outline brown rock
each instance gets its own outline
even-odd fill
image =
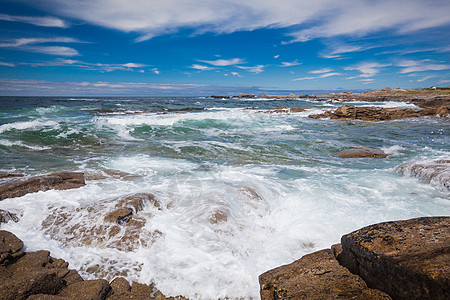
[[[38,295],[31,295],[31,296],[26,299],[28,300],[67,300],[68,298],[63,297],[56,295],[40,294],[36,294]]]
[[[0,208],[0,223],[6,223],[10,221],[18,222],[19,220],[19,219],[16,214],[8,212],[9,211],[1,210]]]
[[[45,269],[38,270],[34,269],[30,269],[25,272],[15,273],[13,271],[13,276],[7,280],[0,281],[0,294],[4,300],[18,300],[25,299],[29,296],[35,294],[56,294],[64,285],[63,281],[58,277],[54,271]]]
[[[450,160],[439,160],[435,161],[426,163],[410,162],[399,165],[396,169],[399,174],[410,176],[418,178],[422,181],[426,182],[430,182],[442,189],[450,191]]]
[[[83,186],[85,183],[83,173],[79,172],[59,172],[46,175],[29,177],[8,178],[0,180],[0,201],[7,198],[18,197],[31,193],[53,189],[57,189],[62,190],[76,188]]]
[[[409,108],[393,108],[371,107],[359,107],[352,105],[343,105],[334,111],[335,112],[328,111],[322,114],[311,115],[308,117],[317,119],[320,118],[343,119],[353,120],[376,121],[381,121],[408,118],[428,116],[436,116],[438,110],[435,108],[413,109]]]
[[[88,280],[74,283],[70,285],[61,291],[58,295],[69,299],[84,300],[102,300],[106,298],[110,292],[111,288],[106,280],[102,279],[96,280]]]
[[[125,278],[121,277],[118,277],[114,279],[110,284],[113,294],[119,294],[128,293],[131,291],[131,287],[129,283]]]
[[[140,177],[141,176],[137,175],[117,170],[109,169],[100,169],[102,170],[86,171],[84,175],[85,180],[102,180],[110,178],[118,179],[129,180]]]
[[[132,216],[132,212],[130,209],[124,208],[120,208],[116,210],[107,215],[104,219],[105,221],[110,222],[116,222],[121,225],[126,223],[130,220]]]
[[[363,280],[359,277],[350,273],[348,269],[341,267],[330,250],[328,249],[303,256],[302,258],[292,263],[269,271],[259,276],[261,300],[288,299],[387,299],[391,299],[389,296],[377,290],[369,289]]]
[[[0,254],[4,253],[5,252],[9,253],[13,253],[17,252],[23,248],[23,242],[12,233],[4,230],[0,230]]]
[[[0,173],[0,179],[8,178],[17,177],[22,177],[26,175],[22,174],[18,174],[4,173]]]
[[[343,236],[341,240],[343,251],[338,257],[339,262],[363,278],[370,287],[382,290],[396,299],[450,299],[450,226],[450,217],[424,217],[402,221],[388,222],[372,225]]]
[[[303,108],[288,108],[284,106],[283,107],[279,107],[265,111],[265,113],[296,113],[305,111],[305,109]]]
[[[384,151],[378,149],[364,148],[353,148],[349,149],[345,149],[336,153],[335,155],[344,158],[384,158],[388,156]]]

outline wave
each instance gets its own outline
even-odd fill
[[[0,133],[2,133],[6,131],[17,130],[24,130],[37,128],[46,127],[57,127],[60,125],[57,122],[48,120],[49,121],[34,120],[32,121],[17,122],[0,125]]]
[[[396,169],[398,173],[409,176],[419,178],[421,181],[430,183],[434,186],[441,190],[446,191],[450,191],[450,160],[444,160],[430,160],[415,162],[410,162],[399,165]]]

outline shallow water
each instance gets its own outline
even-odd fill
[[[397,174],[394,167],[408,161],[446,159],[450,157],[450,121],[441,119],[427,118],[379,122],[356,122],[309,119],[307,115],[335,108],[342,104],[303,99],[298,100],[232,99],[223,100],[194,97],[164,98],[24,98],[2,97],[0,101],[0,172],[40,174],[61,170],[81,170],[94,175],[105,169],[123,171],[134,175],[125,177],[107,175],[102,178],[93,176],[83,188],[73,190],[40,192],[2,201],[0,207],[22,216],[19,222],[1,225],[19,236],[29,250],[48,249],[53,256],[65,259],[86,278],[119,274],[144,283],[152,282],[166,295],[182,295],[195,299],[240,298],[259,299],[258,275],[271,268],[291,262],[305,254],[328,247],[339,241],[341,235],[375,222],[433,215],[448,215],[450,211],[450,194],[442,187]],[[112,224],[105,223],[104,218],[118,202],[117,198],[139,192],[154,194],[160,206],[148,205],[136,215],[146,224],[111,236]],[[333,155],[340,149],[359,146],[381,148],[392,155],[384,159],[342,159]],[[267,109],[281,106],[309,108],[302,113],[263,113]],[[364,106],[375,105],[386,107],[412,107],[411,104],[390,102],[374,103],[357,102],[352,104]],[[139,235],[141,239],[127,240],[133,234]]]

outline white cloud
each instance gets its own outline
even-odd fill
[[[318,74],[327,73],[332,71],[332,69],[326,68],[322,68],[324,69],[314,70],[309,72],[309,73],[314,74]]]
[[[446,84],[450,83],[450,80],[440,80],[439,83],[442,84]]]
[[[69,47],[63,46],[45,46],[40,44],[66,43],[85,43],[76,39],[68,37],[53,37],[51,38],[19,38],[12,40],[0,43],[0,47],[5,48],[11,48],[20,50],[24,51],[35,52],[51,55],[64,56],[76,56],[80,55],[77,50]]]
[[[338,76],[343,74],[336,72],[331,72],[329,73],[325,73],[318,76],[306,77],[293,79],[292,81],[309,80],[325,78],[332,76]]]
[[[275,55],[274,58],[276,59],[280,57],[280,55]]]
[[[257,65],[255,66],[247,66],[249,67],[243,66],[236,66],[239,68],[247,71],[250,72],[258,74],[264,71],[264,65]]]
[[[450,69],[450,65],[446,64],[444,64],[434,63],[429,60],[422,60],[418,61],[410,60],[403,60],[396,65],[404,68],[399,72],[402,74],[415,72],[432,71],[437,71]]]
[[[365,62],[367,63],[362,63],[358,65],[354,66],[346,67],[343,69],[348,70],[356,70],[361,72],[361,74],[357,77],[369,78],[367,77],[372,77],[379,73],[381,68],[386,67],[392,65],[390,64],[384,64],[373,62]],[[347,79],[351,79],[355,77],[350,77]]]
[[[15,65],[13,63],[1,62],[0,61],[0,66],[15,67]]]
[[[282,62],[281,68],[282,67],[288,67],[295,66],[303,64],[301,63],[296,60],[295,61],[289,62]]]
[[[239,73],[237,72],[232,72],[230,73],[234,76],[241,77]]]
[[[286,0],[281,4],[278,0],[224,0],[220,1],[200,0],[170,0],[160,1],[138,0],[80,0],[76,1],[58,0],[41,0],[34,4],[51,11],[58,15],[81,20],[93,24],[126,32],[137,32],[141,34],[138,42],[157,36],[175,32],[182,28],[192,29],[197,34],[208,32],[221,33],[229,33],[237,31],[249,31],[262,28],[285,28],[300,24],[304,29],[290,33],[294,41],[306,41],[316,38],[344,35],[362,35],[386,29],[392,29],[400,34],[446,25],[449,21],[450,2],[446,0],[349,0],[345,1],[325,0],[306,1]]]
[[[436,77],[435,75],[428,75],[430,76],[426,76],[422,78],[417,80],[417,82],[422,82],[430,79]]]
[[[58,18],[52,17],[48,17],[26,16],[17,16],[4,14],[0,14],[0,20],[27,23],[38,26],[47,27],[52,27],[67,28],[68,26],[64,21]]]
[[[196,69],[202,71],[211,70],[215,69],[214,68],[202,65],[197,64],[193,64],[191,67],[191,68]]]
[[[137,70],[142,73],[144,70],[142,69],[150,66],[144,64],[138,63],[111,64],[95,63],[89,63],[77,60],[67,59],[59,59],[54,61],[49,61],[41,63],[20,63],[23,65],[28,65],[34,67],[46,67],[57,66],[64,67],[66,66],[82,68],[82,69],[95,70],[103,72],[110,72],[119,70],[122,71],[132,71]],[[152,68],[151,71],[159,76],[159,70],[156,68]]]
[[[233,58],[231,59],[221,59],[210,61],[212,60],[197,60],[200,62],[206,63],[215,66],[229,66],[233,65],[242,64],[246,62],[243,59],[239,58]]]

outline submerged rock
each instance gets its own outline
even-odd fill
[[[388,156],[384,151],[379,149],[363,148],[352,148],[350,149],[345,149],[336,153],[335,155],[339,157],[346,158],[384,158]]]
[[[418,178],[423,181],[431,183],[441,189],[444,190],[450,191],[450,160],[435,160],[437,161],[425,162],[410,162],[399,165],[396,169],[399,174],[410,176]]]
[[[343,105],[334,111],[335,112],[330,111],[320,114],[311,115],[308,117],[317,119],[321,118],[342,119],[356,120],[373,121],[380,121],[401,119],[428,116],[435,116],[439,113],[440,116],[446,116],[446,111],[441,108],[425,108],[421,109],[403,108],[393,108],[371,107],[359,107],[352,105]]]
[[[389,296],[382,292],[368,288],[366,284],[359,276],[352,274],[349,270],[344,267],[340,266],[331,251],[327,249],[303,256],[302,258],[292,263],[269,271],[259,276],[261,300],[288,299],[391,299]]]
[[[7,177],[0,180],[0,200],[8,198],[19,197],[31,193],[53,189],[63,190],[77,188],[85,185],[84,177],[82,172],[58,172],[50,174],[38,176],[12,177]]]
[[[450,217],[424,217],[402,221],[388,222],[372,225],[343,236],[341,240],[343,251],[337,257],[340,263],[359,276],[371,287],[384,291],[396,299],[450,299],[450,285],[449,281],[450,275]]]

